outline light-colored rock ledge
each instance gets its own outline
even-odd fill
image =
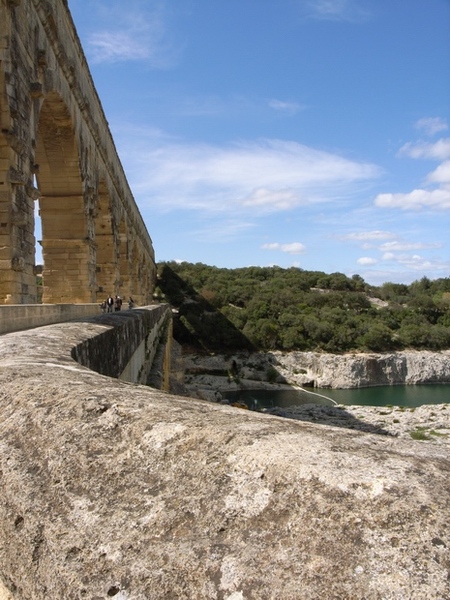
[[[320,388],[338,388],[342,389],[382,385],[441,383],[450,383],[450,350],[440,352],[422,351],[406,351],[390,353],[348,353],[340,355],[314,352],[282,352],[276,351],[264,353],[238,353],[232,356],[217,355],[205,356],[192,354],[185,357],[186,371],[192,374],[213,374],[219,371],[229,372],[234,361],[236,375],[241,379],[251,380],[255,382],[267,382],[267,372],[271,369],[275,382],[301,386],[310,385]]]

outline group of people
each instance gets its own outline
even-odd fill
[[[111,313],[115,311],[120,311],[122,307],[123,301],[119,295],[115,295],[115,298],[110,295],[100,304],[103,313]],[[135,303],[131,295],[128,302],[128,308],[131,309],[134,307]]]

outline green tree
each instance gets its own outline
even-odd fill
[[[360,338],[360,343],[369,350],[380,352],[392,349],[395,346],[392,335],[392,331],[388,327],[381,323],[376,323],[371,325],[367,332]]]

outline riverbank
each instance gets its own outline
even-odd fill
[[[422,378],[437,378],[441,383],[450,382],[450,352],[441,353],[417,352],[383,355],[321,355],[317,353],[276,353],[241,354],[228,357],[221,355],[208,356],[190,355],[185,356],[186,385],[189,395],[214,402],[223,402],[223,392],[250,389],[279,390],[302,386],[306,382],[311,384],[311,379],[325,377],[329,381],[328,369],[334,364],[345,388],[357,387],[358,381],[354,373],[359,370],[367,374],[369,366],[377,362],[377,368],[372,370],[376,377],[370,381],[365,375],[363,382],[372,385],[386,385],[385,379],[394,373],[391,365],[404,365],[402,370],[397,368],[396,373],[403,373],[403,381],[395,381],[402,384],[418,379],[420,365],[427,363],[427,368],[423,367]],[[311,404],[271,409],[265,411],[276,416],[337,427],[343,427],[361,431],[417,440],[429,444],[450,445],[450,404],[424,405],[415,408],[337,405],[333,407]],[[380,382],[379,369],[384,364],[388,370]],[[351,378],[341,379],[344,371],[351,373]],[[339,367],[337,358],[341,358],[346,367]],[[358,368],[353,371],[349,368],[352,364]],[[416,383],[430,383],[427,379]],[[407,366],[413,366],[409,372]]]
[[[328,407],[320,405],[309,404],[279,409],[272,409],[268,412],[278,416],[336,427],[343,427],[365,432],[417,440],[426,443],[450,446],[450,404],[430,405],[425,405],[415,408],[363,406],[349,406],[339,405],[335,407]]]

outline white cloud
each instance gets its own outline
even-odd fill
[[[405,156],[416,159],[431,159],[444,160],[450,157],[450,137],[446,138],[442,138],[433,143],[423,142],[414,143],[409,142],[402,146],[398,152],[399,156]]]
[[[363,6],[363,0],[307,0],[302,6],[308,17],[322,20],[341,21],[358,22],[367,20],[371,15],[370,11]]]
[[[450,159],[442,163],[432,172],[428,174],[427,179],[428,182],[438,183],[445,184],[450,183]]]
[[[342,236],[339,236],[341,240],[348,241],[363,242],[372,241],[376,241],[395,238],[395,236],[393,233],[385,231],[377,230],[372,231],[350,233]]]
[[[249,212],[253,215],[293,209],[300,205],[323,202],[336,202],[354,192],[361,185],[379,176],[382,170],[372,164],[353,161],[338,155],[318,150],[293,142],[278,140],[262,140],[255,142],[241,142],[225,147],[202,144],[193,145],[170,143],[157,138],[152,149],[152,139],[141,138],[141,144],[136,143],[122,151],[130,165],[127,171],[134,192],[161,210],[195,209],[207,212]]]
[[[442,243],[433,243],[411,242],[407,242],[396,241],[392,242],[383,243],[379,248],[380,251],[387,252],[402,252],[406,251],[427,249],[434,248],[438,248],[442,247]]]
[[[288,210],[292,207],[302,203],[302,199],[301,194],[295,192],[295,190],[289,189],[272,190],[265,188],[259,188],[252,191],[247,197],[243,198],[242,206],[263,209],[269,212],[284,210]]]
[[[271,243],[268,243],[261,246],[262,249],[271,250],[275,250],[290,254],[300,254],[304,252],[306,248],[302,243],[298,242],[294,242],[289,244]]]
[[[441,188],[429,191],[424,189],[416,189],[408,193],[385,193],[377,195],[374,202],[376,206],[386,208],[399,208],[403,210],[419,210],[423,209],[446,210],[450,210],[450,189]]]
[[[158,2],[149,2],[147,5],[130,0],[124,13],[122,2],[111,1],[107,4],[100,2],[94,6],[101,16],[98,20],[104,25],[102,30],[92,31],[87,40],[86,47],[89,60],[93,63],[114,63],[130,61],[143,61],[155,68],[166,68],[172,65],[176,56],[175,46],[169,39],[169,35],[165,23],[162,5]],[[97,22],[93,18],[93,23]]]
[[[446,274],[450,268],[450,261],[431,260],[418,254],[408,254],[406,253],[396,254],[392,252],[385,252],[381,258],[382,261],[392,263],[399,266],[407,272],[433,272],[437,274],[442,273],[442,277]]]
[[[275,110],[289,115],[293,115],[297,113],[297,112],[303,108],[300,104],[293,102],[282,101],[275,99],[271,99],[269,102],[269,107]]]
[[[99,32],[92,35],[89,40],[90,53],[92,58],[93,63],[109,62],[110,63],[132,60],[142,60],[148,58],[149,54],[149,50],[146,44],[134,38],[131,33],[121,32]]]
[[[433,143],[423,142],[423,141],[415,143],[409,142],[400,148],[398,155],[416,159],[428,159],[444,161],[424,179],[426,184],[439,184],[435,189],[418,188],[406,193],[383,193],[376,196],[374,203],[377,207],[390,208],[399,208],[403,210],[412,210],[416,211],[425,209],[438,210],[450,210],[450,155],[450,137],[440,139]],[[443,122],[438,119],[424,119],[418,122],[422,128],[434,126],[435,130],[438,126],[443,127]]]
[[[448,129],[448,124],[444,119],[437,117],[429,117],[427,118],[423,118],[419,120],[415,123],[415,127],[420,130],[423,130],[425,134],[432,136],[441,131],[444,131]]]
[[[377,264],[378,261],[376,259],[369,257],[362,257],[355,261],[359,264],[364,266]]]
[[[383,260],[390,261],[394,261],[408,269],[417,271],[428,270],[438,267],[438,263],[434,263],[428,259],[425,258],[417,254],[409,255],[410,254],[395,255],[391,253],[387,253],[383,256]],[[439,264],[439,268],[443,268],[441,264]]]

